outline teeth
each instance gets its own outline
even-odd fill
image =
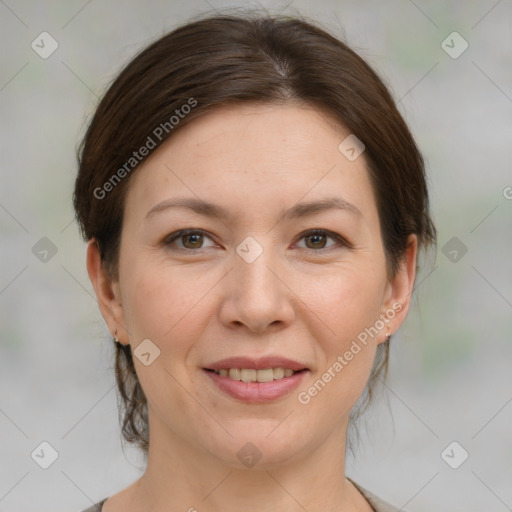
[[[253,370],[255,374],[255,379],[259,382],[269,382],[274,380],[274,370],[272,369],[261,369],[259,370]],[[242,372],[242,376],[243,374],[246,370],[243,370]]]
[[[274,372],[273,378],[277,380],[283,378],[285,375],[285,370],[282,368],[277,368],[273,369],[273,374]]]
[[[232,368],[233,369],[229,369],[228,373],[229,377],[235,380],[241,380],[240,369],[236,369]]]
[[[214,372],[222,376],[228,376],[232,379],[236,380],[240,380],[244,382],[269,382],[273,380],[278,380],[283,378],[292,376],[295,372],[291,369],[277,368],[259,369],[261,370],[249,369],[229,368],[231,369],[221,369]]]

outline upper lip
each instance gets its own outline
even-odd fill
[[[220,360],[205,367],[206,369],[217,370],[234,368],[245,369],[258,369],[279,368],[290,369],[295,371],[299,371],[307,368],[305,365],[299,362],[278,356],[267,356],[261,358],[233,357]]]

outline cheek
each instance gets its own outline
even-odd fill
[[[165,415],[166,410],[185,410],[189,405],[187,396],[180,387],[179,382],[184,382],[188,377],[187,356],[196,341],[200,338],[204,326],[202,322],[208,320],[212,311],[206,311],[207,302],[204,297],[215,281],[211,279],[189,276],[186,271],[178,267],[163,267],[146,262],[146,264],[133,265],[131,276],[125,283],[124,289],[126,293],[125,318],[130,333],[130,337],[135,349],[142,340],[149,339],[155,343],[160,350],[158,358],[149,366],[145,366],[135,360],[137,375],[150,403],[158,410],[160,415]]]
[[[319,351],[318,356],[322,364],[318,370],[318,377],[322,382],[315,387],[319,390],[323,388],[323,383],[327,389],[320,402],[334,400],[346,404],[353,404],[362,392],[372,369],[376,348],[375,337],[368,333],[376,334],[371,329],[379,318],[381,311],[383,286],[385,282],[384,274],[367,269],[345,267],[321,278],[304,278],[301,299],[320,321],[313,319],[312,315],[305,310],[305,315],[311,318],[310,328]],[[311,389],[312,397],[317,390]],[[377,264],[374,268],[381,268]]]
[[[189,339],[200,327],[200,312],[204,306],[202,302],[208,290],[212,288],[216,281],[215,276],[197,271],[192,274],[182,267],[168,267],[154,264],[147,262],[132,262],[131,270],[125,279],[123,290],[123,307],[125,315],[125,320],[133,342],[137,344],[143,339],[148,338],[163,347],[167,340],[179,341]]]
[[[362,330],[375,323],[380,314],[385,283],[384,273],[375,271],[370,267],[350,267],[348,265],[343,268],[337,268],[316,276],[304,275],[300,276],[297,288],[301,290],[299,294],[300,299],[330,328],[331,333],[337,340],[341,341],[357,335]]]

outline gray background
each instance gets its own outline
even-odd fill
[[[412,512],[464,510],[468,512],[512,510],[512,268],[511,261],[512,207],[511,135],[512,91],[512,1],[419,1],[295,1],[290,5],[275,3],[270,10],[309,15],[346,40],[380,72],[390,87],[426,158],[431,183],[432,209],[439,231],[439,249],[418,278],[415,303],[405,324],[392,341],[390,378],[379,402],[368,412],[356,458],[347,460],[347,474],[379,496]],[[139,476],[140,459],[134,449],[121,449],[110,346],[85,270],[85,245],[78,236],[71,205],[71,192],[76,171],[75,148],[98,99],[108,83],[136,51],[172,27],[208,9],[259,4],[195,0],[184,2],[153,0],[145,2],[98,1],[36,2],[8,0],[0,3],[2,54],[0,86],[1,130],[0,224],[0,511],[78,511],[126,486]],[[30,456],[43,440],[50,443],[60,457],[45,471]],[[440,453],[455,440],[470,454],[457,470],[447,464]],[[60,45],[52,55],[43,60],[30,46],[46,30]],[[470,46],[454,59],[441,44],[455,30]],[[49,238],[57,251],[43,257],[44,237]],[[451,38],[445,43],[460,51],[462,40]],[[452,462],[459,460],[459,448],[450,453]]]

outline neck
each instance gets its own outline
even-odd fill
[[[263,512],[279,510],[294,512],[356,511],[371,510],[361,495],[345,477],[345,450],[348,419],[342,429],[334,431],[319,446],[311,447],[309,452],[285,461],[278,460],[260,467],[256,465],[249,469],[239,469],[221,460],[207,451],[171,435],[159,425],[150,423],[150,446],[145,474],[133,485],[130,501],[135,510],[161,512],[172,510],[194,512],[236,512],[246,509],[249,503],[251,509]]]

